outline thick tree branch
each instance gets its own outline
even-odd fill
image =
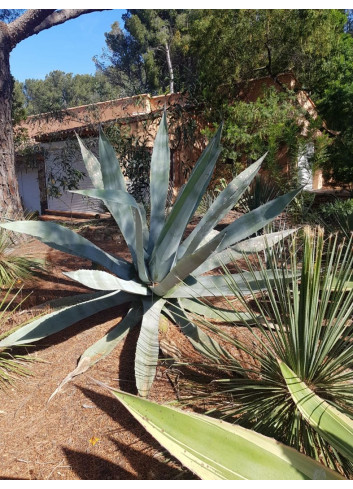
[[[65,22],[68,20],[76,18],[84,14],[99,11],[110,10],[108,9],[64,9],[58,10],[53,12],[53,13],[43,20],[43,22],[34,29],[33,34],[37,34],[42,31]]]
[[[8,32],[12,49],[21,41],[32,35],[33,35],[34,29],[39,25],[49,16],[56,10],[54,9],[29,9],[22,15],[13,21],[8,25]]]
[[[59,10],[53,9],[29,9],[22,15],[8,25],[8,31],[11,42],[11,47],[13,48],[21,41],[29,37],[42,31],[63,23],[68,20],[76,18],[84,14],[97,11],[108,10],[106,9],[63,9]]]

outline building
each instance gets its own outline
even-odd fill
[[[152,149],[161,112],[165,106],[173,118],[174,130],[170,134],[171,154],[171,181],[174,188],[178,189],[184,183],[186,175],[195,162],[206,144],[206,140],[201,134],[202,123],[193,107],[187,106],[187,99],[179,94],[175,94],[152,97],[146,94],[99,103],[92,105],[70,108],[55,114],[48,113],[30,117],[15,130],[25,132],[35,151],[29,154],[25,152],[17,156],[16,163],[21,196],[25,208],[43,214],[47,209],[52,211],[87,212],[99,212],[103,209],[99,201],[87,198],[65,191],[48,194],[48,183],[59,181],[65,188],[65,176],[58,170],[64,166],[70,171],[86,172],[78,148],[75,132],[86,141],[97,138],[100,125],[104,128],[117,125],[137,140],[143,138],[145,147]],[[282,74],[275,80],[269,77],[249,81],[240,88],[240,97],[250,102],[256,100],[264,90],[264,86],[275,86],[279,91],[285,87],[293,89],[298,82],[292,74]],[[321,171],[312,176],[307,163],[313,148],[308,146],[307,151],[298,161],[298,168],[301,178],[307,189],[319,189],[322,185]],[[314,119],[317,115],[314,104],[304,91],[298,90],[297,95],[298,101]],[[81,189],[93,187],[87,175],[78,183]],[[186,127],[190,127],[192,138],[188,140],[184,133]],[[286,171],[285,155],[282,162],[284,171]],[[303,124],[302,132],[305,137],[306,126]]]

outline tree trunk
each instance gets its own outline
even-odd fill
[[[4,216],[14,220],[23,217],[23,212],[15,169],[15,160],[12,121],[11,115],[12,97],[12,79],[10,71],[9,59],[11,47],[9,37],[6,30],[0,25],[0,221]]]
[[[170,50],[167,41],[165,45],[167,62],[168,67],[170,82],[170,93],[173,94],[174,92],[174,77],[173,68],[170,55]]]

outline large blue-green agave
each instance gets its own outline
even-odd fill
[[[188,317],[188,311],[204,312],[196,298],[229,294],[230,290],[223,276],[201,275],[220,265],[242,257],[242,253],[258,251],[280,240],[292,230],[244,240],[271,222],[298,193],[296,189],[240,217],[220,232],[213,229],[235,204],[257,173],[264,158],[258,160],[230,182],[220,194],[189,236],[183,240],[185,228],[194,214],[208,185],[221,148],[221,126],[198,160],[187,183],[181,190],[170,212],[166,217],[166,207],[170,169],[170,154],[166,113],[164,113],[157,133],[151,161],[150,180],[150,227],[148,228],[145,211],[127,191],[123,175],[114,150],[101,130],[99,140],[99,160],[79,141],[86,168],[95,188],[75,192],[102,200],[114,218],[131,252],[132,262],[106,252],[73,231],[52,222],[24,221],[4,223],[0,225],[9,230],[28,234],[58,250],[90,260],[108,270],[78,270],[64,275],[98,292],[74,297],[71,303],[32,322],[0,341],[0,348],[31,343],[58,332],[82,319],[113,306],[129,303],[131,307],[124,319],[104,337],[83,353],[76,368],[63,382],[84,371],[112,351],[133,326],[142,323],[136,349],[135,366],[136,385],[141,396],[147,396],[155,376],[159,350],[159,325],[163,314],[177,323],[196,349],[209,356],[215,351],[227,354],[220,346],[197,327]],[[241,277],[233,277],[245,292],[248,286]],[[234,314],[228,313],[230,321],[236,319]],[[251,286],[262,287],[260,282]]]

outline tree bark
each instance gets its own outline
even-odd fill
[[[11,77],[9,60],[11,48],[11,40],[5,24],[0,23],[0,219],[6,217],[13,219],[17,219],[23,217],[23,211],[20,198],[17,179],[15,171],[14,157],[14,146],[11,113],[12,91],[12,77]]]
[[[16,219],[23,217],[23,210],[20,197],[15,167],[15,159],[11,108],[12,110],[12,80],[9,61],[11,50],[21,41],[44,30],[84,14],[103,9],[65,9],[59,10],[29,9],[20,17],[8,24],[0,22],[0,222],[3,218]]]

